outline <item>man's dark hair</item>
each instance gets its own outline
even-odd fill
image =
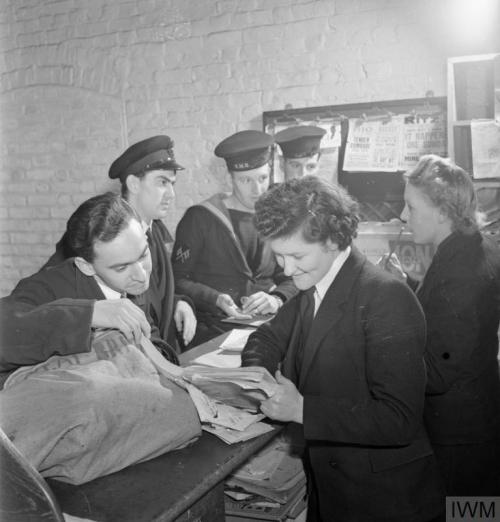
[[[325,243],[328,239],[337,244],[340,250],[345,250],[356,236],[359,221],[358,204],[339,186],[331,184],[315,176],[304,176],[304,177],[277,184],[256,201],[254,222],[259,233],[264,239],[273,239],[290,237],[300,230],[305,241],[311,243]]]
[[[119,233],[126,228],[132,219],[140,220],[135,211],[120,195],[110,192],[92,197],[81,204],[70,217],[67,223],[64,241],[67,252],[71,256],[81,257],[89,262],[93,262],[95,256],[94,245],[97,241],[104,242],[109,242],[116,238]]]

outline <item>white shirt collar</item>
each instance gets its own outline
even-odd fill
[[[118,299],[122,297],[122,294],[113,289],[106,285],[102,282],[96,279],[95,279],[101,290],[106,298],[107,299]]]
[[[349,256],[351,252],[351,247],[349,246],[344,250],[340,252],[333,262],[330,268],[323,278],[316,284],[316,290],[314,294],[315,302],[315,313],[318,308],[326,293],[336,277],[345,262]]]
[[[143,229],[146,234],[149,231],[147,230],[151,230],[152,222],[152,220],[149,224],[142,220],[141,223]]]
[[[113,289],[108,286],[103,282],[98,277],[94,275],[94,279],[103,293],[106,299],[117,299],[121,298],[124,293],[121,293]],[[77,264],[76,264],[77,269],[81,271]]]

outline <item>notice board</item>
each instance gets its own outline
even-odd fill
[[[287,127],[297,125],[316,125],[324,128],[326,132],[321,144],[321,153],[319,176],[342,185],[360,202],[362,221],[387,221],[399,216],[404,206],[403,199],[404,184],[402,173],[415,165],[422,154],[433,153],[446,157],[447,135],[447,97],[427,97],[420,98],[303,108],[288,108],[276,111],[263,112],[263,129],[271,135]],[[273,164],[273,180],[278,182],[284,180],[278,161],[279,147],[276,148]]]

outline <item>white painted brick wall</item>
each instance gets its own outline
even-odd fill
[[[109,165],[129,144],[154,134],[167,133],[175,140],[178,160],[188,169],[179,175],[176,203],[166,221],[172,233],[185,208],[228,185],[223,162],[212,154],[216,144],[230,133],[249,128],[261,129],[263,111],[283,109],[286,103],[295,107],[350,103],[423,96],[428,89],[445,96],[446,53],[426,37],[425,19],[434,16],[433,0],[112,0],[59,0],[48,2],[37,0],[3,0],[0,11],[0,295],[6,295],[20,278],[36,271],[53,250],[54,243],[63,232],[66,219],[81,201],[103,190],[119,188],[106,177]]]

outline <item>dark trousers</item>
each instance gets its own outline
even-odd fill
[[[445,485],[446,496],[500,496],[500,441],[496,440],[475,444],[445,445],[433,444],[434,451]]]

